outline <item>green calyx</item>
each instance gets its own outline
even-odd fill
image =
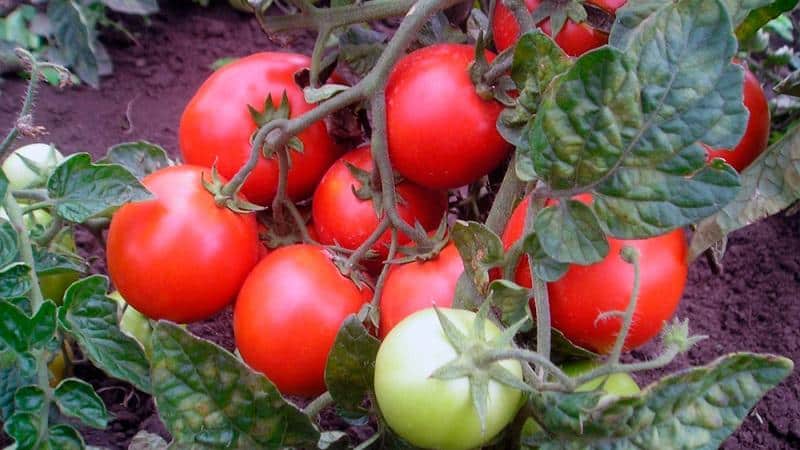
[[[210,180],[203,176],[202,183],[204,187],[214,198],[215,202],[218,206],[227,208],[237,213],[250,213],[260,211],[265,209],[264,207],[248,202],[237,195],[238,191],[228,194],[224,190],[225,184],[221,179],[215,165],[211,169]]]

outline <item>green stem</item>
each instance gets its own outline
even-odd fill
[[[284,204],[291,202],[288,198],[287,192],[288,188],[288,174],[290,162],[287,146],[276,149],[278,158],[279,174],[277,192],[272,204],[272,208],[273,218],[279,229],[286,224],[286,218],[284,212]],[[282,232],[286,230],[279,230]]]
[[[10,146],[18,136],[20,131],[20,123],[26,119],[29,123],[40,77],[40,73],[37,60],[32,54],[22,49],[17,48],[16,52],[21,59],[27,59],[30,64],[30,79],[28,83],[22,107],[14,126],[5,137],[0,145],[0,162],[4,161],[10,152]]]
[[[666,348],[663,353],[656,358],[652,360],[642,362],[625,364],[604,364],[593,370],[574,379],[574,383],[578,386],[594,379],[616,373],[628,373],[637,372],[655,369],[663,367],[671,363],[674,359],[681,351],[677,346],[671,345]]]
[[[316,398],[309,404],[303,409],[303,413],[312,418],[316,417],[324,408],[334,403],[334,401],[330,393],[326,391],[326,392]]]
[[[379,223],[375,230],[371,234],[348,258],[346,265],[346,271],[345,275],[349,274],[352,269],[360,262],[372,247],[390,227],[391,223],[387,216],[384,216]]]
[[[37,238],[37,244],[43,247],[47,247],[60,232],[64,224],[63,220],[60,216],[56,215],[51,223],[43,234]]]
[[[36,201],[40,202],[49,200],[48,193],[46,189],[20,189],[18,190],[11,190],[12,194],[16,199]]]
[[[639,295],[640,287],[640,274],[639,253],[632,247],[625,246],[622,251],[628,253],[629,258],[622,258],[633,265],[634,273],[633,289],[624,315],[622,326],[608,359],[608,363],[617,364],[620,358],[624,343],[630,330]]]
[[[517,177],[515,169],[514,158],[512,157],[493,203],[486,221],[486,226],[492,231],[497,234],[501,234],[505,228],[508,220],[513,210],[515,201],[520,197],[524,188],[525,184]]]
[[[528,255],[530,274],[533,286],[533,291],[535,307],[537,332],[537,352],[549,359],[550,356],[551,344],[551,320],[549,302],[549,295],[546,283],[537,276],[534,270],[535,262],[532,257]],[[544,199],[536,196],[531,196],[526,215],[524,229],[523,238],[534,232],[534,228],[535,218],[544,205]]]
[[[284,31],[300,29],[319,29],[326,27],[333,29],[353,24],[373,21],[406,14],[418,0],[376,0],[371,2],[330,8],[322,8],[312,7],[298,14],[281,16],[267,16],[257,7],[256,14],[259,23],[264,31],[268,34],[273,34]]]
[[[503,267],[503,278],[513,280],[515,275],[516,269],[523,254],[524,239],[519,239],[506,251],[506,261]]]
[[[268,123],[259,129],[253,139],[250,154],[247,161],[227,184],[222,188],[221,193],[227,196],[233,196],[239,191],[249,175],[256,166],[258,162],[265,139],[270,132],[285,124],[283,121],[278,120]]]
[[[324,54],[325,46],[332,32],[331,28],[327,27],[324,27],[319,30],[312,52],[310,71],[310,86],[316,88],[320,86],[320,81],[319,77],[321,68],[322,59]]]
[[[519,348],[509,348],[497,352],[493,352],[489,357],[482,359],[478,363],[488,363],[511,359],[521,361],[526,361],[533,364],[550,373],[565,387],[572,390],[577,384],[565,373],[558,367],[550,361],[548,356],[543,355],[537,352]]]

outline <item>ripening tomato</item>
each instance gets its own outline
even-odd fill
[[[249,111],[248,105],[262,112],[267,95],[271,95],[275,108],[279,105],[284,91],[288,98],[292,117],[299,116],[315,107],[305,102],[302,91],[293,78],[295,73],[309,66],[311,60],[304,55],[288,53],[264,52],[240,59],[223,67],[211,75],[200,88],[184,110],[179,126],[179,142],[184,161],[209,168],[214,164],[223,176],[230,178],[244,165],[250,154],[252,136],[258,128]],[[310,196],[321,177],[338,156],[340,150],[328,133],[325,123],[319,120],[297,136],[303,143],[303,152],[291,151],[291,165],[288,178],[288,195],[294,200],[301,200]],[[248,200],[261,205],[268,205],[276,195],[278,182],[278,164],[276,159],[267,159],[262,156],[241,190]]]
[[[470,45],[438,44],[412,52],[399,61],[390,75],[386,89],[386,106],[389,153],[394,166],[401,175],[423,186],[436,189],[455,188],[475,181],[498,166],[510,152],[510,145],[501,137],[496,128],[497,119],[503,108],[496,100],[484,100],[477,94],[468,72],[469,65],[474,61],[475,51]],[[486,51],[487,60],[491,61],[495,55]]]
[[[263,373],[286,395],[315,396],[325,391],[324,371],[328,355],[341,325],[348,315],[357,313],[365,302],[371,298],[372,292],[367,288],[359,289],[353,281],[341,274],[323,248],[305,244],[299,244],[277,248],[259,262],[245,281],[234,308],[234,334],[237,347],[244,361],[254,369]]]
[[[749,116],[745,132],[739,143],[732,149],[712,149],[706,146],[709,159],[714,158],[721,158],[740,172],[752,163],[767,147],[770,131],[770,114],[768,102],[761,84],[751,71],[746,68],[743,87],[743,102],[749,112]]]
[[[603,31],[596,29],[585,23],[576,23],[568,18],[561,30],[555,38],[555,42],[569,55],[577,57],[591,50],[606,44],[609,36]],[[497,50],[502,51],[514,44],[519,37],[519,26],[511,11],[501,1],[497,1],[492,30]],[[627,0],[587,0],[587,2],[611,14],[624,5]],[[551,35],[550,19],[547,19],[538,24],[544,33]],[[524,0],[529,11],[533,11],[541,4],[540,0]]]
[[[481,422],[473,403],[469,380],[464,377],[445,381],[429,377],[436,369],[452,361],[458,356],[451,343],[447,340],[433,308],[427,308],[411,315],[399,323],[384,339],[376,356],[374,382],[376,399],[382,415],[391,429],[416,447],[453,450],[478,448],[489,441],[511,422],[520,406],[522,395],[520,391],[493,380],[489,382],[485,433],[481,432]],[[475,312],[454,309],[441,309],[442,313],[463,333],[474,328]],[[504,360],[499,364],[518,379],[522,379],[521,364],[514,360]],[[490,340],[498,337],[501,331],[488,319],[485,323],[485,337]]]
[[[640,255],[640,290],[631,329],[625,342],[625,350],[637,348],[658,334],[664,324],[673,314],[681,298],[688,274],[687,246],[683,229],[678,229],[663,235],[646,239],[628,240],[609,238],[609,253],[603,261],[588,266],[572,265],[561,279],[548,285],[552,324],[574,343],[591,350],[603,353],[611,351],[622,320],[616,317],[597,321],[598,316],[604,312],[625,310],[629,302],[634,280],[634,267],[623,261],[619,254],[624,245],[636,248]],[[513,212],[502,238],[505,249],[509,247],[522,236],[525,215],[529,201],[525,199]],[[518,284],[528,287],[532,286],[527,257],[517,267],[515,280]]]
[[[181,323],[205,319],[221,310],[235,298],[242,284],[258,258],[258,236],[256,220],[254,214],[239,214],[216,204],[214,198],[202,185],[201,177],[208,175],[209,169],[185,165],[161,169],[143,178],[143,184],[155,195],[154,199],[125,205],[116,212],[111,221],[107,245],[107,254],[109,275],[117,288],[128,303],[143,314],[154,319],[166,319]]]
[[[415,312],[435,305],[439,307],[451,307],[455,293],[458,279],[464,271],[463,263],[460,255],[454,244],[450,243],[433,259],[425,261],[418,261],[392,266],[385,280],[380,301],[380,337],[384,337],[403,319]]]
[[[345,248],[353,250],[359,247],[372,234],[379,224],[379,219],[371,199],[363,200],[358,198],[354,191],[362,188],[362,184],[351,173],[348,164],[365,171],[373,171],[373,165],[369,147],[362,147],[346,154],[331,166],[321,181],[314,194],[312,205],[313,223],[320,243],[331,245],[337,243]],[[398,214],[409,223],[413,224],[418,221],[426,230],[435,230],[441,221],[447,209],[447,192],[443,190],[431,190],[404,180],[396,186],[396,193],[400,200],[397,205]],[[373,247],[382,262],[386,259],[391,241],[391,231],[387,230]],[[404,245],[410,242],[410,238],[403,234],[398,234],[399,244]]]

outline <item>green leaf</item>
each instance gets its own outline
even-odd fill
[[[24,412],[19,412],[12,415],[4,424],[4,431],[15,440],[16,450],[32,450],[35,448],[39,433],[39,425],[40,421],[38,415]]]
[[[96,88],[99,84],[99,69],[97,43],[95,32],[86,16],[86,12],[81,5],[72,0],[49,0],[47,7],[47,15],[51,23],[54,38],[65,60],[66,65],[70,66],[83,81]]]
[[[45,392],[39,387],[35,385],[29,385],[18,388],[14,396],[14,408],[16,412],[36,413],[40,412],[45,405],[46,399]]]
[[[80,434],[76,429],[69,425],[62,424],[51,427],[48,434],[48,443],[52,449],[65,450],[82,450],[85,448],[85,444]]]
[[[579,201],[569,199],[558,204],[546,207],[536,217],[534,226],[541,245],[546,254],[558,262],[571,262],[583,265],[589,265],[601,261],[608,254],[609,246],[604,234],[589,206]]]
[[[30,351],[32,348],[41,347],[53,338],[56,324],[55,320],[56,306],[52,301],[46,300],[33,317],[29,317],[23,310],[7,301],[0,301],[0,341],[15,351],[20,354]]]
[[[109,209],[117,207],[129,202],[140,201],[150,198],[150,193],[128,170],[118,164],[92,164],[89,153],[79,153],[71,156],[58,166],[48,181],[48,192],[51,199],[55,201],[55,210],[63,218],[72,222],[81,223],[90,218]]]
[[[503,264],[505,256],[502,242],[498,236],[482,224],[475,222],[458,221],[453,227],[451,236],[464,262],[465,272],[472,280],[479,293],[483,295],[487,293],[490,279],[489,270]]]
[[[531,323],[526,324],[521,330],[526,331],[531,330],[532,318],[529,306],[530,290],[510,281],[501,279],[493,281],[489,287],[489,295],[488,299],[493,305],[499,309],[503,323],[507,325],[513,324],[525,318],[531,319]]]
[[[19,359],[21,357],[12,351],[8,350],[3,353],[12,359],[10,367],[0,368],[0,418],[4,421],[8,419],[14,412],[14,399],[17,389],[23,386],[37,382],[36,381],[35,363],[32,370],[27,370]]]
[[[37,274],[44,275],[68,272],[73,272],[84,273],[88,271],[88,266],[86,262],[78,256],[73,254],[58,253],[45,249],[36,247],[34,251],[35,266]]]
[[[155,13],[159,11],[157,0],[101,0],[103,4],[115,11],[130,14],[143,15],[147,15]]]
[[[8,222],[0,219],[0,268],[6,268],[4,267],[17,259],[18,249],[18,237],[13,226]]]
[[[380,341],[371,335],[355,315],[351,315],[345,321],[339,331],[329,354],[325,370],[325,383],[331,395],[339,407],[347,412],[355,414],[364,414],[368,412],[361,407],[361,403],[372,389],[375,360],[380,345]]]
[[[569,264],[557,261],[551,257],[544,251],[536,233],[533,233],[526,237],[523,243],[523,248],[524,252],[532,257],[534,261],[534,271],[536,276],[546,282],[553,282],[558,280],[563,277],[569,268]]]
[[[23,296],[31,289],[30,267],[22,263],[15,263],[3,267],[0,271],[0,300]]]
[[[363,77],[374,67],[381,55],[385,46],[386,35],[377,31],[375,31],[364,25],[358,25],[350,26],[339,38],[339,57],[352,69],[355,74]]]
[[[54,398],[60,410],[65,415],[79,419],[83,423],[91,427],[99,429],[105,429],[109,421],[113,419],[113,415],[109,414],[102,400],[97,394],[91,385],[83,381],[76,378],[68,378],[61,381],[54,392]]]
[[[261,374],[253,372],[233,355],[215,344],[195,337],[177,325],[162,321],[157,324],[153,333],[153,363],[152,374],[154,393],[161,417],[174,439],[173,445],[178,447],[205,448],[219,447],[247,449],[259,448],[274,449],[289,447],[313,447],[320,437],[307,416],[283,399],[273,384]]]
[[[538,93],[543,93],[554,77],[567,71],[572,64],[571,60],[551,38],[538,29],[522,36],[519,40],[514,51],[514,57],[511,72],[512,78],[518,87],[526,87]]]
[[[64,297],[64,304],[59,308],[58,319],[62,328],[74,338],[85,355],[98,367],[111,376],[131,383],[142,391],[149,392],[151,388],[149,372],[150,368],[142,346],[133,338],[122,332],[117,326],[117,302],[107,297],[108,280],[105,276],[94,275],[75,282],[67,290]]]
[[[742,188],[735,199],[716,214],[702,221],[693,235],[690,247],[690,257],[695,258],[730,233],[778,212],[790,206],[800,198],[800,127],[795,126],[782,139],[771,146],[741,173]]]
[[[4,199],[5,200],[8,187],[8,180],[5,174],[1,169],[0,172],[0,203],[4,203]]]
[[[99,162],[103,164],[117,164],[123,166],[135,176],[139,180],[161,168],[167,167],[173,164],[166,152],[161,146],[143,140],[141,141],[131,142],[114,145],[108,151],[105,157]]]
[[[774,19],[780,16],[785,12],[791,11],[798,5],[798,0],[750,0],[742,3],[748,3],[753,4],[748,13],[743,21],[734,21],[734,24],[739,24],[736,28],[736,36],[740,42],[745,42],[757,33],[757,31]]]
[[[639,395],[620,398],[610,398],[597,391],[585,393],[566,393],[546,392],[531,397],[537,419],[550,434],[546,438],[542,432],[537,436],[543,439],[535,443],[542,449],[585,449],[670,448],[716,449],[741,423],[750,410],[763,395],[791,373],[793,365],[791,360],[777,356],[742,353],[725,356],[704,367],[695,368],[668,376],[649,386]]]

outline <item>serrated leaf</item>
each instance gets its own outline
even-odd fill
[[[0,219],[0,268],[5,268],[5,266],[17,259],[18,247],[18,237],[13,226],[8,222]]]
[[[31,289],[30,267],[22,263],[13,263],[0,269],[0,300],[23,296]]]
[[[47,15],[51,23],[54,37],[59,49],[65,60],[66,65],[70,66],[83,81],[94,87],[99,86],[99,64],[95,32],[87,19],[86,14],[81,5],[72,0],[49,0],[47,7]]]
[[[51,301],[45,301],[33,317],[29,317],[23,310],[7,301],[0,299],[0,341],[20,355],[36,347],[42,347],[46,343],[51,340],[55,332],[55,304]]]
[[[113,145],[108,151],[105,157],[98,163],[107,164],[118,164],[126,168],[139,180],[159,169],[167,167],[173,164],[166,152],[161,146],[145,141],[138,141]]]
[[[779,17],[785,12],[791,11],[798,5],[798,0],[747,0],[742,2],[749,6],[748,12],[744,20],[733,22],[736,27],[736,36],[740,42],[745,42],[757,33],[757,31],[774,19]],[[734,0],[726,0],[730,2]]]
[[[417,34],[416,37],[420,47],[424,47],[441,43],[456,43],[461,44],[466,42],[466,34],[456,27],[452,26],[447,16],[443,11],[439,11],[431,16],[427,22],[422,27]]]
[[[451,236],[464,262],[465,273],[469,276],[480,294],[486,294],[490,279],[489,270],[504,263],[504,252],[502,242],[498,236],[482,224],[475,222],[458,221],[453,227]]]
[[[518,285],[510,280],[494,280],[489,287],[489,295],[488,299],[493,305],[499,309],[503,323],[507,325],[513,324],[525,318],[532,319],[529,306],[530,290]],[[530,330],[532,323],[529,323],[522,327],[522,331]]]
[[[146,15],[155,13],[159,11],[157,0],[101,0],[103,4],[116,11],[129,14]]]
[[[141,429],[132,439],[128,447],[128,450],[166,450],[168,447],[168,443],[159,435]]]
[[[77,223],[81,223],[88,219],[109,209],[117,207],[129,202],[146,200],[152,196],[149,192],[126,168],[116,164],[92,164],[89,153],[78,153],[71,156],[58,166],[48,180],[48,193],[51,199],[55,201],[55,212],[66,220]]]
[[[6,194],[8,189],[8,180],[5,174],[1,169],[0,171],[0,203],[4,203],[4,199],[6,198]]]
[[[233,355],[215,344],[195,337],[177,325],[162,321],[157,324],[153,333],[153,363],[152,374],[154,393],[161,417],[174,439],[173,445],[180,447],[208,448],[224,445],[228,448],[250,449],[255,448],[275,449],[316,445],[319,435],[307,416],[282,398],[274,385],[264,375],[253,372]],[[215,436],[223,439],[207,439]]]
[[[105,429],[109,421],[113,419],[113,415],[109,414],[102,400],[97,394],[91,385],[83,381],[76,378],[68,378],[61,381],[54,392],[54,399],[62,414],[79,419],[84,424],[97,429]]]
[[[552,205],[545,208],[536,216],[534,226],[542,248],[547,255],[559,262],[569,262],[584,265],[589,265],[603,260],[609,251],[609,244],[590,207],[579,201],[569,199],[557,205]]]
[[[38,415],[23,412],[19,412],[13,414],[4,424],[4,431],[15,440],[15,450],[33,450],[36,446],[39,433],[39,420]]]
[[[796,126],[788,132],[782,139],[771,146],[741,173],[742,188],[734,199],[718,213],[702,221],[693,235],[690,247],[690,257],[695,258],[728,234],[784,209],[790,206],[800,198],[800,127]]]
[[[790,360],[777,356],[742,353],[725,356],[704,367],[695,368],[665,377],[644,389],[640,395],[609,399],[600,392],[574,393],[546,392],[530,397],[539,420],[550,435],[537,443],[541,449],[587,449],[669,448],[716,449],[740,424],[749,411],[765,393],[791,373],[793,364]]]
[[[86,448],[83,439],[78,431],[70,425],[63,424],[50,427],[48,433],[48,443],[52,449],[65,450],[82,450]]]
[[[73,254],[58,253],[45,249],[36,247],[34,251],[35,266],[37,274],[44,275],[68,272],[73,272],[84,273],[88,271],[88,266],[86,262],[78,256]]]
[[[514,59],[512,64],[511,75],[518,87],[525,86],[530,79],[534,82],[531,86],[535,87],[537,92],[543,92],[554,77],[567,71],[572,64],[571,60],[551,38],[537,29],[537,30],[524,34],[519,40],[514,51]]]
[[[58,319],[62,328],[75,339],[84,354],[98,367],[111,376],[131,383],[142,391],[149,392],[151,388],[149,372],[149,364],[142,347],[135,339],[122,332],[117,326],[117,302],[107,297],[108,281],[104,276],[95,275],[75,282],[67,290],[64,297],[64,304],[59,308]]]
[[[337,335],[328,357],[325,370],[325,383],[337,406],[347,412],[357,414],[364,414],[368,412],[361,407],[361,403],[372,389],[375,360],[380,345],[380,341],[371,335],[355,315],[351,315],[344,322]]]

